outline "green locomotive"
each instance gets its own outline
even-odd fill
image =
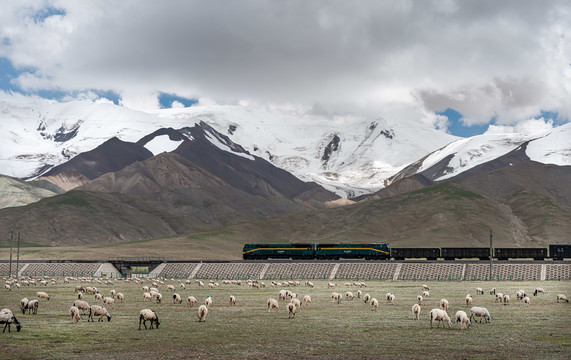
[[[299,244],[246,244],[243,249],[243,260],[268,259],[268,258],[281,259],[338,259],[342,258],[351,259],[384,260],[390,258],[390,249],[388,244],[382,243],[355,244],[345,243],[325,244],[315,243],[303,243]]]

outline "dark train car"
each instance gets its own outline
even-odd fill
[[[571,243],[560,243],[558,244],[550,244],[549,247],[549,256],[554,260],[562,260],[565,258],[571,258]]]
[[[441,248],[441,256],[446,260],[450,260],[472,258],[477,258],[481,260],[489,259],[490,255],[490,248],[472,248],[456,247],[454,248]]]
[[[336,260],[341,258],[354,259],[381,260],[390,258],[390,250],[388,244],[382,243],[354,244],[346,243],[324,244],[319,243],[315,247],[315,259],[334,259]]]
[[[406,258],[425,258],[428,260],[437,260],[438,257],[440,257],[440,248],[391,248],[391,257],[397,260],[403,260]]]
[[[267,259],[269,258],[284,259],[314,259],[314,245],[307,243],[291,244],[245,244],[243,251],[243,260]]]
[[[548,255],[547,248],[494,248],[494,257],[500,260],[507,260],[510,258],[532,258],[535,260],[544,260]]]

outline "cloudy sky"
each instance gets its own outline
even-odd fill
[[[568,1],[457,1],[453,0],[295,1],[188,1],[112,0],[84,1],[0,0],[0,92],[65,100],[76,99],[108,99],[127,107],[149,109],[167,106],[187,106],[199,104],[237,104],[295,111],[331,118],[344,115],[410,117],[460,135],[485,131],[490,123],[509,128],[557,125],[569,121],[571,114],[571,6]]]

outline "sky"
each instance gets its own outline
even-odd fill
[[[0,90],[4,95],[58,100],[107,101],[140,110],[218,104],[240,105],[326,118],[383,117],[412,119],[459,136],[470,136],[485,132],[490,125],[516,129],[520,123],[537,124],[538,128],[566,123],[571,117],[571,5],[568,1],[402,0],[344,1],[272,1],[112,0],[0,0]]]

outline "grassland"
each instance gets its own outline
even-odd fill
[[[1,288],[0,307],[13,309],[23,326],[22,332],[0,333],[0,359],[105,359],[110,358],[133,359],[149,358],[158,359],[217,358],[235,359],[318,358],[339,359],[343,358],[452,359],[514,358],[525,359],[569,359],[571,352],[571,304],[555,303],[556,293],[571,293],[571,282],[501,282],[492,284],[481,282],[445,282],[429,283],[432,296],[424,302],[420,321],[414,321],[410,309],[421,289],[421,282],[370,282],[362,289],[380,300],[379,310],[375,312],[360,299],[335,304],[330,297],[331,291],[325,281],[316,281],[314,289],[304,286],[287,288],[301,295],[310,294],[314,300],[308,307],[302,306],[294,319],[288,319],[285,301],[280,301],[280,312],[268,312],[264,306],[269,297],[277,298],[278,288],[251,289],[244,285],[223,285],[217,289],[199,288],[194,283],[183,290],[177,281],[168,281],[158,287],[165,299],[161,304],[143,302],[141,285],[116,281],[114,285],[95,284],[103,294],[108,295],[111,289],[123,292],[127,299],[110,310],[112,321],[89,323],[85,315],[77,325],[70,322],[68,310],[75,298],[73,290],[75,283],[65,284],[43,287],[26,287],[8,292]],[[452,315],[458,310],[467,310],[463,299],[467,293],[473,293],[474,305],[487,307],[493,317],[491,324],[475,323],[467,332],[456,328],[429,328],[428,312],[444,297],[450,301]],[[172,293],[166,292],[166,284],[174,284],[183,299],[193,294],[201,303],[208,295],[214,298],[206,323],[197,323],[197,308],[188,309],[184,304],[172,304]],[[51,296],[50,302],[41,302],[38,315],[24,315],[16,311],[21,297],[33,298],[38,290],[47,291]],[[157,311],[161,321],[160,329],[138,331],[138,312],[148,307]],[[496,303],[490,294],[475,296],[475,289],[478,285],[488,291],[492,285],[512,296],[512,303],[507,306]],[[530,298],[532,302],[528,308],[515,299],[515,292],[521,288],[530,294],[536,286],[543,286],[548,294]],[[388,305],[383,298],[388,291],[396,294],[396,305]],[[340,282],[337,292],[358,291],[356,287],[346,287]],[[238,302],[234,308],[227,305],[229,295],[236,295]],[[96,304],[92,296],[86,296],[90,304]]]

